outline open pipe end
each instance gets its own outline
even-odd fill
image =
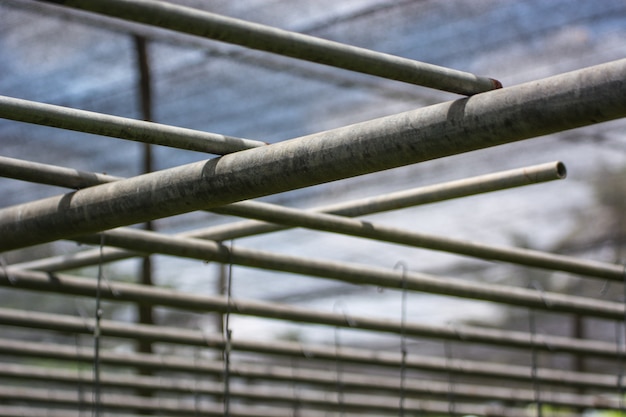
[[[559,161],[556,166],[557,172],[557,176],[559,179],[563,179],[566,178],[567,174],[567,170],[564,163]]]

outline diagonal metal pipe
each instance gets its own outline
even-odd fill
[[[502,87],[499,82],[490,78],[480,77],[473,74],[361,48],[264,25],[219,15],[201,10],[161,1],[111,0],[47,0],[51,2],[133,22],[146,24],[263,51],[377,76],[466,95],[476,94]]]
[[[91,186],[119,180],[123,178],[103,174],[78,170],[65,167],[0,156],[0,176],[2,177],[15,179],[42,184],[77,189],[85,188]]]
[[[626,59],[612,62],[504,89],[496,90],[461,99],[287,141],[231,154],[207,161],[203,161],[0,210],[0,251],[6,251],[187,212],[219,206],[264,195],[268,195],[451,155],[508,143],[614,119],[626,116]]]
[[[263,142],[247,139],[233,137],[184,128],[93,112],[4,96],[0,96],[0,118],[83,132],[152,144],[220,155],[268,145]]]
[[[541,183],[565,178],[567,174],[566,166],[560,161],[546,163],[482,175],[381,195],[374,197],[335,204],[326,208],[313,209],[313,211],[327,211],[336,214],[350,217],[381,212],[450,199]],[[66,167],[1,156],[0,157],[0,176],[36,183],[78,189],[90,187],[125,179],[110,175],[78,170]],[[214,208],[212,211],[235,215],[241,215],[239,210],[229,210],[228,206]],[[232,204],[238,206],[241,202]]]
[[[252,218],[291,227],[301,227],[379,240],[482,258],[574,273],[602,279],[607,279],[621,282],[623,278],[623,266],[530,250],[490,245],[398,229],[362,221],[349,219],[335,215],[294,209],[271,204],[252,201],[244,201],[212,209],[216,213]],[[121,178],[10,158],[0,156],[0,175],[73,188],[81,188],[120,180]],[[454,184],[464,184],[465,192],[472,192],[478,190],[482,192],[564,178],[566,168],[559,162],[554,162],[467,179],[441,186],[440,192],[446,192]],[[415,197],[407,193],[395,196],[399,200],[405,200],[404,204],[396,202],[397,205],[406,205],[406,199]],[[102,261],[103,257],[98,249],[93,256],[94,263]],[[185,232],[184,236],[200,236],[205,231]],[[376,209],[371,204],[360,210],[365,214]],[[109,257],[109,253],[119,255],[118,251],[108,251],[104,261]],[[382,196],[377,201],[392,204]],[[42,263],[26,263],[22,268]]]
[[[280,224],[354,236],[410,246],[424,248],[458,254],[483,259],[499,261],[551,270],[568,272],[596,278],[620,282],[624,281],[624,266],[622,265],[583,259],[528,249],[483,244],[478,242],[458,239],[391,227],[372,222],[352,219],[325,213],[317,213],[252,201],[245,201],[211,210],[219,213],[237,215]]]
[[[433,203],[468,196],[550,181],[564,178],[567,170],[560,161],[532,166],[488,174],[437,184],[426,186],[314,208],[306,212],[313,213],[325,213],[353,217]],[[120,180],[121,178],[106,176],[49,165],[0,157],[0,175],[37,182],[43,181],[52,185],[81,188]],[[89,250],[71,254],[61,255],[13,265],[17,268],[41,270],[53,272],[84,267],[102,262],[108,262],[138,256],[137,252],[105,247],[102,253],[98,250]],[[193,237],[221,241],[289,229],[290,226],[271,223],[247,220],[180,233],[178,237]],[[245,201],[216,208],[211,210],[224,214],[241,215],[240,206],[248,208],[256,203]]]
[[[270,204],[251,201],[243,201],[211,210],[218,213],[254,218],[291,227],[302,227],[421,247],[471,256],[581,274],[603,279],[622,281],[623,266],[574,258],[525,249],[508,248],[402,230],[368,222],[348,219],[334,215],[293,209]],[[53,185],[81,188],[120,180],[120,178],[9,158],[0,156],[0,175],[46,183]],[[553,162],[544,164],[466,179],[442,185],[438,192],[445,192],[462,184],[466,193],[478,191],[482,192],[564,178],[566,170],[561,162]],[[397,202],[393,204],[405,206],[408,199],[412,200],[416,196],[409,193],[395,195],[398,200],[404,200],[404,204]],[[371,203],[361,211],[365,214],[380,208],[380,203],[387,201],[382,195],[378,200],[379,208]],[[94,262],[99,262],[103,260],[99,250],[94,255]],[[202,233],[198,230],[194,235]],[[353,203],[348,207],[355,207]]]

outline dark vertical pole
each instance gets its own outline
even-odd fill
[[[585,339],[585,328],[584,317],[580,314],[575,314],[573,317],[573,332],[572,337],[579,339]],[[578,372],[584,373],[586,371],[585,360],[584,355],[578,354],[574,356],[573,371]],[[579,395],[584,395],[586,391],[584,387],[581,387],[578,391]],[[579,412],[585,411],[581,409],[577,409],[578,413]]]
[[[139,101],[142,119],[145,121],[153,121],[152,108],[152,85],[149,61],[148,56],[146,39],[140,36],[134,36],[137,60],[138,76],[138,81]],[[151,158],[149,158],[149,163],[151,163]]]
[[[226,297],[229,292],[229,266],[225,263],[219,263],[218,280],[218,286],[217,291],[219,295]],[[227,339],[228,325],[228,319],[227,321],[228,312],[223,314],[219,313],[215,313],[216,317],[216,332],[223,335],[225,340]],[[217,378],[217,381],[224,384],[224,396],[216,396],[216,402],[220,402],[224,404],[225,415],[228,407],[228,399],[226,393],[226,388],[228,383],[226,367],[225,366],[223,374]],[[218,356],[218,360],[220,359],[225,362],[227,357],[230,362],[230,359],[225,350],[221,356]]]
[[[223,263],[219,263],[218,279],[217,288],[218,295],[225,296],[227,293],[227,279],[228,269],[227,265]],[[216,331],[221,334],[225,334],[226,329],[225,326],[225,314],[216,313]]]
[[[622,194],[617,197],[616,207],[612,207],[616,220],[616,227],[614,228],[615,256],[615,263],[623,264],[623,256],[623,237],[625,232],[624,221],[624,211],[626,208],[626,195]],[[618,380],[617,385],[620,410],[620,414],[623,415],[625,407],[624,370],[624,358],[620,355],[619,363]],[[618,330],[616,330],[616,344],[618,344],[618,348],[624,356],[624,344],[626,344],[626,334],[619,334],[619,332],[626,332],[626,311],[622,324],[616,324]],[[622,284],[622,302],[626,304],[626,264],[624,267],[624,280]],[[624,341],[622,345],[619,344],[621,339]]]
[[[138,73],[138,83],[139,101],[142,119],[146,121],[152,121],[152,98],[150,68],[148,59],[147,46],[145,38],[135,35],[134,40],[136,52]],[[142,258],[141,275],[141,283],[145,285],[152,285],[152,264],[150,256]],[[153,162],[151,144],[143,144],[143,173],[153,172]],[[139,322],[143,324],[154,324],[152,306],[140,305],[138,306]],[[152,346],[150,342],[144,341],[139,341],[139,351],[143,353],[152,353]],[[146,230],[154,230],[154,223],[149,221],[143,225]]]
[[[146,121],[153,121],[152,108],[152,100],[151,77],[146,38],[138,36],[134,36],[134,42],[136,54],[136,62],[138,74],[137,82],[138,102],[141,113],[141,118]],[[149,286],[153,284],[152,260],[150,256],[142,257],[140,274],[141,284]],[[141,145],[143,147],[142,164],[142,172],[148,173],[153,171],[153,158],[151,145],[146,143]],[[138,321],[142,324],[154,324],[153,310],[151,305],[138,304]],[[146,340],[139,340],[137,348],[139,352],[149,354],[153,353],[153,347],[151,342]],[[151,220],[143,224],[145,229],[151,231],[155,230],[154,224]],[[142,391],[138,394],[149,397],[153,395],[150,390]],[[140,370],[140,373],[150,374],[152,372]]]

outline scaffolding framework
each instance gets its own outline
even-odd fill
[[[0,97],[0,118],[212,154],[219,156],[161,171],[125,178],[0,156],[0,176],[72,189],[67,193],[0,209],[0,251],[6,252],[65,239],[95,246],[81,251],[0,265],[0,286],[21,295],[24,291],[82,298],[96,302],[95,314],[82,317],[0,307],[0,325],[41,332],[93,338],[94,349],[68,344],[0,338],[0,394],[0,416],[80,416],[87,409],[110,415],[320,416],[440,414],[490,416],[527,416],[532,405],[540,416],[543,404],[554,408],[557,416],[579,415],[584,409],[624,411],[623,382],[624,349],[617,343],[536,333],[535,313],[549,313],[606,319],[621,327],[626,315],[624,302],[505,284],[472,281],[399,268],[387,268],[249,249],[225,241],[299,227],[551,271],[557,271],[623,285],[626,275],[624,265],[429,234],[358,219],[365,215],[565,179],[566,167],[558,161],[305,210],[251,200],[261,197],[532,138],[626,117],[626,58],[507,88],[492,79],[157,1],[123,0],[64,0],[47,2],[290,57],[465,95],[456,100],[272,144],[8,97]],[[156,254],[301,275],[402,292],[419,292],[529,309],[529,331],[489,328],[472,325],[427,325],[402,317],[392,319],[314,310],[284,303],[235,298],[230,293],[203,295],[158,286],[103,280],[104,263]],[[231,334],[227,323],[231,316],[246,316],[374,334],[392,334],[403,339],[398,351],[277,340],[265,341]],[[222,332],[115,320],[102,316],[101,303],[142,305],[226,318]],[[479,361],[408,353],[405,343],[412,338],[514,351],[532,356],[529,367],[486,359]],[[129,226],[199,210],[251,219],[171,235]],[[583,369],[563,370],[540,365],[537,354],[592,358],[606,361],[616,368],[615,375]],[[168,346],[170,353],[122,352],[100,346],[102,340],[139,341]],[[27,358],[45,359],[60,364],[78,364],[78,371],[16,363]],[[80,268],[98,267],[98,279],[81,276]],[[196,350],[209,352],[198,358]]]

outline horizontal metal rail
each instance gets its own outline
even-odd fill
[[[239,201],[415,163],[427,160],[494,146],[626,116],[626,86],[623,81],[626,76],[626,59],[624,59],[516,86],[332,130],[199,162],[76,191],[72,193],[0,209],[0,252],[147,221],[152,219],[220,206]]]
[[[378,52],[272,27],[219,15],[196,9],[159,1],[111,0],[56,0],[51,2],[126,20],[155,26],[180,32],[303,60],[423,86],[466,95],[476,94],[502,87],[498,81],[464,72]]]
[[[167,415],[204,415],[222,417],[224,413],[221,403],[210,403],[202,402],[198,404],[190,402],[164,398],[148,399],[130,395],[116,394],[103,394],[99,404],[103,410],[130,410],[165,413]],[[72,392],[61,390],[13,387],[0,387],[0,400],[7,401],[25,401],[29,404],[49,404],[65,406],[90,405],[92,400],[87,396],[83,399],[78,392]],[[367,416],[397,414],[399,406],[395,398],[389,398],[388,400],[353,394],[344,396],[343,401],[336,400],[335,406],[330,409],[340,410],[344,407],[347,412],[359,412],[359,414],[345,414],[354,416],[359,415]],[[527,417],[527,410],[523,408],[497,405],[479,405],[467,403],[456,402],[453,415],[464,415],[471,414],[479,416]],[[293,416],[293,407],[272,407],[266,406],[259,408],[251,406],[232,405],[228,415],[246,417]],[[448,413],[450,408],[447,402],[430,400],[406,400],[405,409],[412,412]],[[308,408],[297,414],[304,416],[319,417],[327,416],[326,412],[309,409],[313,401],[304,401]],[[377,414],[366,413],[368,409]],[[327,400],[323,403],[332,403]]]
[[[196,415],[200,414],[208,416],[219,417],[224,416],[223,404],[218,403],[208,404],[204,401],[200,404],[168,398],[151,399],[128,395],[103,393],[100,397],[98,403],[99,408],[104,411],[113,411],[158,412],[167,415]],[[30,406],[38,404],[59,407],[67,407],[74,408],[78,406],[89,406],[93,403],[90,395],[81,396],[79,391],[71,391],[47,389],[11,387],[0,387],[0,401],[5,402],[9,401],[18,402],[25,402]],[[291,416],[293,410],[285,408],[276,408],[259,410],[255,407],[232,407],[229,414],[233,416],[250,417]],[[311,416],[322,417],[322,412],[313,412]]]
[[[46,404],[42,396],[33,395],[23,401],[30,404],[26,406],[18,406],[0,405],[0,417],[83,417],[86,412],[76,409],[76,405],[66,404],[61,401],[54,401],[54,408]],[[234,410],[230,410],[229,415],[236,417],[268,417],[275,416],[279,417],[289,415],[283,412],[279,412],[275,409],[262,411],[258,410],[255,412],[249,408],[235,408]],[[221,413],[216,405],[211,411],[205,406],[202,410],[202,414],[211,417],[223,417],[224,413],[222,409]],[[115,411],[115,416],[126,417],[136,417],[138,413],[132,413]],[[329,413],[322,414],[321,412],[306,412],[303,417],[323,417]],[[118,396],[105,398],[107,401],[124,400],[127,397]],[[153,406],[151,405],[149,410],[144,410],[144,413],[159,413],[159,409],[152,410]],[[351,412],[350,417],[356,417],[362,414],[352,414]],[[150,404],[145,401],[140,404]],[[160,414],[169,416],[171,414]]]
[[[0,96],[0,118],[100,135],[200,152],[221,155],[258,147],[265,147],[267,143],[172,126],[82,110],[3,96]]]
[[[533,250],[483,244],[478,242],[451,238],[391,227],[368,221],[355,220],[329,214],[315,213],[264,203],[250,201],[237,203],[215,211],[286,225],[343,234],[387,242],[463,255],[478,258],[558,271],[568,272],[594,278],[623,282],[625,271],[622,265],[583,259]]]
[[[52,409],[43,405],[39,407],[35,406],[15,405],[17,406],[5,405],[0,405],[0,417],[26,417],[24,416],[32,417],[81,417],[85,414],[78,410],[58,409]],[[116,417],[137,417],[132,415],[116,413]]]
[[[617,376],[604,374],[553,369],[539,367],[535,370],[526,366],[460,359],[427,356],[411,353],[403,360],[399,352],[377,351],[343,346],[339,350],[333,346],[311,345],[305,346],[294,342],[274,341],[265,345],[262,353],[286,357],[303,359],[314,366],[322,361],[339,361],[346,364],[357,364],[362,368],[367,366],[397,370],[404,365],[406,369],[464,376],[530,383],[537,383],[558,386],[594,389],[609,391],[615,388]],[[119,353],[104,350],[100,352],[99,359],[102,364],[127,368],[167,372],[182,372],[194,375],[221,375],[224,371],[224,365],[221,361],[209,360],[198,360],[187,355],[174,355],[131,353]],[[285,382],[286,381],[325,385],[331,378],[332,384],[336,384],[336,378],[325,370],[238,362],[230,363],[229,373],[235,377]],[[43,358],[91,364],[93,360],[94,349],[47,343],[28,342],[0,339],[0,353],[13,356]],[[367,380],[358,375],[353,378],[351,373],[342,372],[342,384],[347,388],[360,389]],[[246,346],[253,346],[252,342]],[[395,383],[400,382],[395,378]]]
[[[311,209],[311,211],[353,217],[433,203],[463,197],[545,182],[562,178],[566,175],[564,165],[558,162],[549,163],[483,175],[427,186],[420,187]],[[63,270],[80,268],[100,263],[129,258],[138,255],[138,252],[109,248],[104,248],[103,253],[99,250],[84,251],[79,253],[57,256],[16,264],[18,268],[42,270],[52,272]],[[289,229],[288,226],[256,221],[241,221],[178,234],[179,237],[194,237],[221,241]],[[58,186],[85,185],[81,188],[119,180],[115,177],[96,177],[87,172],[67,172],[67,168],[46,165],[42,172],[49,174],[44,178]],[[29,166],[27,161],[9,162],[3,172],[14,178],[38,178],[37,166],[33,166],[31,170],[14,169],[14,165]],[[217,208],[213,211],[227,213],[228,207],[233,206],[245,205],[249,202],[240,202]]]
[[[623,320],[625,305],[621,303],[517,287],[491,284],[438,276],[409,271],[403,271],[343,262],[283,255],[264,251],[248,249],[236,246],[228,246],[215,242],[200,239],[173,237],[151,232],[127,228],[120,228],[97,235],[82,237],[78,241],[99,244],[104,239],[105,244],[148,253],[156,253],[201,260],[219,262],[330,279],[361,285],[371,285],[383,288],[401,289],[480,300],[563,313],[572,313],[616,320]]]
[[[536,394],[533,390],[516,387],[508,388],[471,384],[456,383],[452,386],[446,382],[423,380],[410,380],[401,385],[397,377],[392,377],[342,372],[341,377],[342,387],[346,390],[366,390],[373,401],[380,405],[388,401],[388,391],[396,393],[402,388],[407,396],[446,398],[452,396],[458,400],[481,401],[502,401],[518,403],[532,403],[536,401]],[[200,381],[193,379],[133,375],[109,372],[100,375],[98,382],[103,387],[119,389],[145,390],[203,395],[213,395],[220,396],[224,394],[224,384],[220,382]],[[246,400],[298,404],[302,406],[319,406],[338,407],[337,400],[318,388],[314,389],[308,388],[299,389],[295,396],[291,387],[273,387],[271,391],[241,384],[235,384],[229,388],[229,395]],[[94,380],[91,372],[80,372],[31,366],[2,363],[0,367],[0,377],[21,380],[46,382],[57,386],[61,384],[92,384]],[[620,406],[619,400],[599,395],[586,395],[548,391],[542,394],[542,403],[560,406],[618,410]],[[323,386],[336,389],[337,376],[326,373]],[[362,395],[357,396],[352,395],[343,399],[349,408],[353,408]],[[322,385],[318,381],[306,378],[297,381],[306,384]],[[385,411],[396,408],[398,404],[395,400],[392,407],[389,402],[380,410]],[[377,408],[363,404],[369,412]],[[297,379],[291,379],[290,383],[295,383]]]
[[[539,334],[532,335],[524,332],[483,328],[461,325],[440,326],[415,323],[402,323],[395,320],[380,319],[329,312],[313,311],[293,306],[247,300],[229,300],[225,297],[187,294],[167,289],[118,282],[100,291],[104,299],[172,307],[189,311],[230,313],[241,315],[249,315],[266,318],[306,323],[327,325],[359,330],[399,334],[416,337],[424,337],[448,340],[460,340],[467,343],[477,343],[525,349],[533,348],[554,353],[558,352],[580,354],[609,358],[621,358],[624,354],[616,349],[614,343],[591,340],[584,340]],[[94,280],[89,280],[64,276],[55,276],[52,280],[43,273],[17,273],[7,278],[4,272],[0,272],[0,284],[25,289],[57,292],[76,295],[93,296],[95,289]],[[61,315],[45,314],[0,308],[0,323],[58,330],[55,326],[66,325],[78,333],[85,328],[85,323],[79,319]],[[107,322],[112,331],[124,333],[126,328],[114,322]],[[141,327],[149,339],[153,333],[165,327]],[[185,337],[197,337],[196,333],[192,332]],[[220,338],[215,343],[222,343]],[[108,331],[103,329],[103,335]]]

